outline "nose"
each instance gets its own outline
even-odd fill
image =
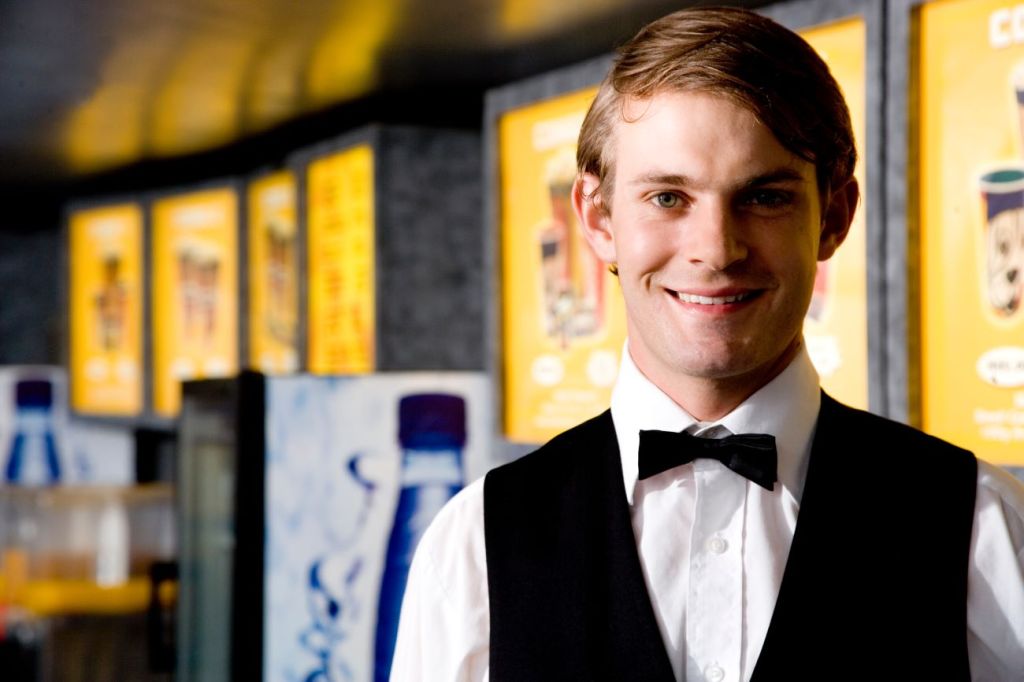
[[[746,258],[748,254],[748,249],[737,221],[728,202],[716,199],[706,201],[691,214],[692,222],[685,227],[688,237],[685,245],[687,257],[691,263],[700,264],[714,271],[723,271]]]

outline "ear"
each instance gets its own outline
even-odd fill
[[[823,207],[822,229],[819,244],[818,261],[828,260],[845,239],[850,229],[855,211],[860,197],[858,184],[855,178],[851,178],[846,184],[831,193],[827,206]]]
[[[577,176],[572,189],[572,204],[584,236],[599,259],[606,264],[614,264],[616,260],[614,237],[610,228],[610,213],[602,199],[600,184],[598,177],[590,173],[582,173]]]

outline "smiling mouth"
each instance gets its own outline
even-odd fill
[[[670,291],[677,299],[685,303],[701,305],[723,305],[743,302],[751,299],[757,296],[761,292],[757,291],[753,291],[723,296],[706,296],[693,294],[677,291]]]

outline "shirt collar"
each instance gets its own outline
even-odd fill
[[[784,371],[725,416],[713,423],[701,424],[650,381],[637,367],[630,356],[627,343],[623,349],[619,372],[611,399],[611,410],[620,452],[625,490],[628,501],[631,505],[638,474],[639,431],[644,430],[684,431],[703,431],[715,426],[725,427],[732,433],[760,433],[774,435],[778,453],[778,475],[783,487],[799,502],[806,473],[806,466],[820,406],[821,397],[818,377],[804,346]]]

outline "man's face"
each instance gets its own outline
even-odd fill
[[[749,395],[783,369],[799,348],[803,320],[812,292],[817,260],[829,257],[849,229],[849,215],[824,221],[813,165],[789,152],[751,112],[720,96],[698,92],[671,92],[628,103],[610,141],[614,168],[613,186],[600,188],[608,210],[603,212],[582,197],[593,191],[598,179],[586,174],[578,183],[576,202],[589,240],[600,258],[617,266],[626,306],[631,355],[641,370],[669,395],[687,391],[694,379],[706,386],[722,385]],[[856,186],[843,197],[856,203]]]

